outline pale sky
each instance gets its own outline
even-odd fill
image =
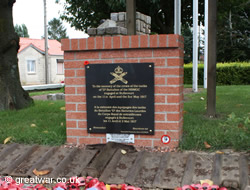
[[[14,25],[17,24],[22,25],[20,24],[25,24],[27,27],[30,38],[39,39],[44,35],[44,5],[43,0],[16,0],[16,2],[13,7],[13,19]],[[55,0],[47,0],[47,19],[48,23],[51,19],[55,18],[59,18],[59,11],[62,11],[63,9],[62,5],[57,4],[56,5]],[[68,23],[65,22],[63,23],[67,30],[67,35],[71,38],[85,38],[88,36],[83,32],[74,30]]]

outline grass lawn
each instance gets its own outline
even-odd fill
[[[238,150],[249,150],[250,148],[250,86],[218,86],[216,90],[216,110],[218,117],[214,119],[210,119],[206,117],[206,89],[199,93],[193,93],[187,95],[188,100],[184,104],[184,120],[183,137],[180,148],[188,150],[205,150],[204,141],[211,145],[211,150],[218,150],[228,148],[232,148]]]
[[[29,144],[59,145],[65,143],[66,138],[65,115],[65,101],[35,101],[35,105],[25,109],[17,111],[10,111],[0,112],[0,143],[3,143],[7,137],[11,137],[11,141],[13,142]]]
[[[218,118],[210,119],[206,117],[206,89],[199,93],[194,93],[186,95],[187,100],[184,104],[184,108],[185,112],[184,117],[184,121],[183,138],[179,147],[183,150],[208,150],[204,146],[204,141],[211,145],[210,150],[219,150],[227,148],[232,148],[238,150],[250,150],[250,122],[248,118],[250,117],[250,86],[217,86],[217,108]],[[35,144],[57,145],[64,144],[66,139],[65,118],[64,101],[35,101],[35,105],[29,108],[18,111],[10,111],[0,112],[0,143],[3,143],[7,137],[11,137],[12,142],[31,144]]]
[[[184,88],[192,88],[194,86],[191,84],[184,84]],[[203,85],[198,85],[198,88],[203,88]]]

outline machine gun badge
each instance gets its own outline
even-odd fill
[[[123,72],[123,69],[119,66],[115,68],[114,71],[115,72],[110,72],[111,75],[115,77],[115,78],[110,81],[110,84],[114,84],[115,82],[120,81],[124,83],[125,84],[126,84],[129,82],[123,78],[127,73],[128,72]]]

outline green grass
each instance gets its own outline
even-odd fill
[[[183,150],[205,150],[204,143],[205,141],[211,145],[211,150],[219,150],[227,148],[232,148],[236,150],[250,150],[250,122],[248,118],[250,117],[250,86],[219,86],[217,89],[217,110],[218,118],[210,119],[206,117],[206,89],[199,93],[194,93],[186,95],[188,100],[184,104],[184,111],[185,109],[184,119],[183,138],[180,144],[180,148]],[[8,111],[0,112],[0,143],[3,143],[7,137],[11,137],[11,141],[19,143],[32,144],[57,145],[64,144],[66,139],[65,115],[65,111],[61,108],[65,106],[65,101],[35,101],[35,105],[26,109],[15,111]],[[200,100],[202,96],[205,100]]]
[[[194,86],[191,84],[184,84],[184,88],[192,88]],[[198,85],[198,88],[203,88],[203,85]]]
[[[29,92],[29,95],[32,96],[44,95],[56,93],[62,93],[63,92],[62,89],[58,89],[60,90],[53,90],[41,91]]]
[[[216,67],[221,67],[236,66],[240,66],[238,67],[242,66],[240,67],[245,66],[250,66],[250,62],[226,62],[224,63],[218,63],[217,62]],[[192,63],[187,63],[189,64],[184,64],[184,67],[187,68],[191,68],[193,67]],[[200,62],[198,65],[199,68],[204,68],[204,62]]]
[[[35,101],[35,105],[25,109],[17,111],[8,111],[0,112],[0,144],[3,143],[6,138],[11,137],[11,142],[30,144],[57,145],[65,143],[66,138],[65,115],[65,110],[60,109],[65,106],[65,101]]]
[[[184,111],[185,109],[184,119],[183,138],[181,142],[180,148],[187,150],[205,150],[204,143],[205,141],[211,145],[211,150],[218,150],[227,148],[231,148],[237,150],[250,150],[250,123],[249,119],[250,115],[250,86],[220,86],[215,89],[217,90],[216,97],[216,110],[218,117],[214,119],[210,119],[206,117],[206,89],[200,93],[195,93],[187,95],[188,100],[184,104]],[[202,96],[205,100],[200,100]]]

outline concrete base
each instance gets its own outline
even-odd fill
[[[65,97],[64,93],[59,93],[57,94],[48,94],[47,97],[48,100],[54,100],[52,101],[59,100],[64,100],[65,98]]]

